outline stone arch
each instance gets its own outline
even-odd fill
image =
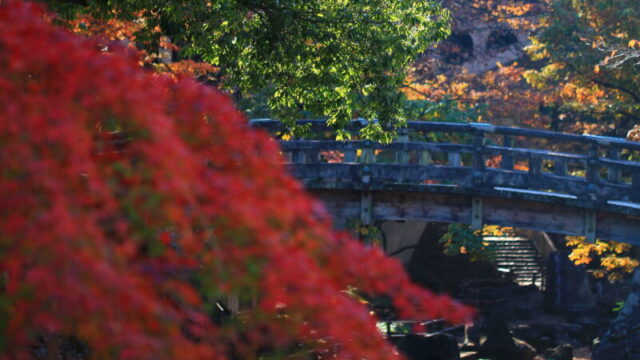
[[[460,65],[469,60],[473,57],[473,53],[474,41],[470,34],[466,33],[453,33],[448,39],[443,42],[441,48],[444,54],[443,59],[447,63],[455,65]]]
[[[511,31],[507,29],[501,29],[499,30],[495,30],[490,33],[487,39],[486,46],[487,50],[503,50],[509,46],[516,44],[518,40],[517,36]]]

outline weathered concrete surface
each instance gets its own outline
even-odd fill
[[[592,356],[592,360],[640,360],[640,271],[636,270],[632,282],[631,290],[623,308],[606,333],[601,338],[599,342],[593,349]]]
[[[388,190],[383,189],[372,191],[371,217],[373,222],[396,220],[428,222],[457,223],[472,224],[472,201],[473,197],[482,199],[482,223],[486,224],[506,226],[571,235],[585,235],[588,225],[589,213],[593,214],[596,237],[603,240],[612,240],[640,245],[640,216],[597,209],[585,209],[566,201],[543,196],[535,197],[529,194],[506,194],[509,198],[486,195],[481,190],[458,188],[419,186],[408,186],[404,188],[400,186],[390,186]],[[347,220],[360,218],[362,204],[361,200],[362,190],[309,188],[310,192],[325,204],[329,213],[338,227],[343,227]]]

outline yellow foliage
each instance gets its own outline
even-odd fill
[[[515,235],[514,229],[511,227],[503,227],[496,225],[484,225],[481,230],[476,231],[477,235],[490,236],[511,236]]]
[[[626,274],[632,273],[634,269],[640,265],[640,261],[629,256],[621,256],[630,251],[632,246],[628,244],[610,241],[608,242],[598,240],[593,243],[586,242],[584,237],[580,236],[565,236],[566,245],[573,248],[568,258],[573,261],[576,265],[587,265],[592,264],[597,267],[592,271],[592,275],[597,278],[602,278],[606,276],[610,281],[619,280]]]
[[[452,89],[454,95],[456,95],[460,96],[464,95],[467,90],[469,86],[469,84],[467,83],[455,83],[451,85],[451,89]]]

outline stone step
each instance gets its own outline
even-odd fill
[[[529,257],[512,257],[508,258],[496,257],[495,262],[499,264],[502,263],[528,263],[535,264],[538,266],[542,266],[541,262],[537,259]]]
[[[513,266],[518,267],[527,267],[538,268],[542,268],[538,262],[532,261],[498,261],[497,263],[496,261],[496,266],[501,267],[509,267]]]
[[[491,236],[493,237],[484,237],[483,241],[489,244],[494,254],[495,263],[498,268],[507,269],[515,282],[521,285],[525,285],[534,284],[538,286],[542,286],[544,282],[545,267],[541,257],[534,245],[529,239],[517,236],[509,237]],[[493,290],[489,287],[478,284],[469,284],[468,294],[491,294]],[[475,287],[475,290],[470,289]]]
[[[496,257],[495,262],[499,264],[502,263],[525,263],[536,264],[536,266],[542,266],[542,265],[540,261],[536,259],[532,259],[529,257],[514,257],[506,258]]]
[[[503,268],[518,267],[526,267],[543,269],[543,268],[540,264],[536,262],[522,261],[498,261],[500,262],[496,262],[496,266],[499,267]]]
[[[541,269],[539,267],[533,266],[498,266],[501,268],[505,268],[510,270],[510,272],[519,271],[531,271],[540,272]]]
[[[516,256],[520,255],[525,256],[529,256],[539,258],[539,255],[537,251],[526,249],[528,250],[515,250],[517,251],[509,250],[504,250],[494,251],[494,254],[506,256]]]
[[[492,249],[494,251],[533,251],[537,253],[537,250],[534,248],[529,247],[531,246],[523,247],[506,247],[492,246],[491,250]]]

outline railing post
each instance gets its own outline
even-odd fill
[[[529,172],[531,175],[538,176],[542,174],[542,161],[540,158],[533,156],[532,155],[529,159]]]
[[[483,141],[484,143],[484,133],[478,130],[474,136],[474,145],[473,162],[472,164],[473,168],[473,172],[472,176],[474,185],[479,185],[484,182],[484,178],[485,166],[484,155],[485,151]]]
[[[614,183],[620,182],[621,172],[618,168],[611,166],[607,168],[607,181]],[[612,160],[619,160],[620,156],[620,154],[619,150],[615,148],[611,148],[608,152],[608,157]]]
[[[631,184],[632,182],[632,187],[636,189],[640,189],[640,172],[634,172],[632,175]]]
[[[311,164],[315,164],[320,163],[320,152],[316,150],[307,150],[306,152],[305,150],[306,158],[306,163]]]
[[[587,183],[582,197],[590,201],[596,201],[598,197],[597,190],[598,192],[598,185],[600,180],[599,167],[599,153],[598,155],[599,146],[597,142],[592,142],[589,148],[587,161],[585,179]],[[591,209],[585,209],[584,218],[584,236],[588,242],[594,242],[597,235],[597,222],[596,211]]]
[[[529,172],[528,170],[529,185],[530,187],[539,188],[541,184],[542,166],[542,159],[535,156],[529,155]]]
[[[304,164],[306,159],[305,160],[305,155],[303,151],[296,149],[291,152],[292,154],[292,163],[297,164]]]
[[[422,150],[420,151],[419,152],[418,165],[421,166],[428,166],[432,164],[432,158],[430,152],[427,150]],[[423,178],[422,177],[421,182],[423,182],[428,179]]]
[[[297,148],[295,148],[291,150],[291,162],[294,164],[304,164],[306,159],[306,157],[304,151]],[[288,141],[293,141],[298,140],[294,137],[293,137]]]
[[[406,143],[407,143],[409,139],[408,134],[408,129],[404,128],[398,130],[398,137],[396,142],[401,144],[405,144],[402,149],[396,150],[395,155],[395,163],[401,165],[407,165],[409,162],[409,153],[406,147]],[[396,181],[399,183],[403,183],[405,179],[404,180],[403,174],[404,176],[404,171],[400,170],[396,175]]]
[[[585,189],[585,193],[582,195],[589,200],[595,201],[597,198],[597,193],[599,181],[600,180],[599,169],[598,143],[592,142],[589,149],[586,167],[586,174],[585,179],[587,183]]]
[[[282,154],[285,160],[285,163],[290,163],[288,164],[294,163],[293,158],[293,152],[291,151],[284,151]]]
[[[348,150],[344,150],[343,164],[344,163],[355,163],[356,161],[356,150],[354,149],[346,149]]]
[[[567,174],[567,164],[566,160],[562,159],[563,160],[556,160],[554,163],[554,174],[557,176],[566,176]]]
[[[363,144],[362,155],[361,159],[363,163],[360,176],[363,189],[361,192],[360,213],[360,218],[362,226],[368,226],[372,224],[373,202],[372,193],[369,189],[372,180],[370,167],[367,165],[375,162],[375,155],[372,141],[365,141]]]
[[[368,141],[363,142],[363,146],[361,156],[361,162],[364,164],[370,164],[375,163],[375,155],[372,142],[367,140]]]
[[[514,161],[513,156],[509,153],[505,153],[502,157],[500,165],[501,169],[506,170],[513,170]],[[507,148],[511,148],[513,143],[511,137],[507,135],[504,135],[503,142],[503,147]]]
[[[398,164],[404,164],[402,165],[408,164],[409,160],[409,155],[408,150],[404,149],[395,152],[395,162]],[[408,134],[408,130],[407,128],[403,128],[398,130],[398,137],[396,141],[396,142],[401,143],[407,143],[409,139]]]
[[[430,165],[432,164],[432,160],[430,152],[427,150],[422,150],[424,151],[420,151],[420,156],[418,162],[419,160],[419,165],[426,166]]]
[[[461,157],[459,152],[449,152],[448,154],[447,152],[448,161],[448,163],[447,161],[448,166],[459,167],[461,166]]]

